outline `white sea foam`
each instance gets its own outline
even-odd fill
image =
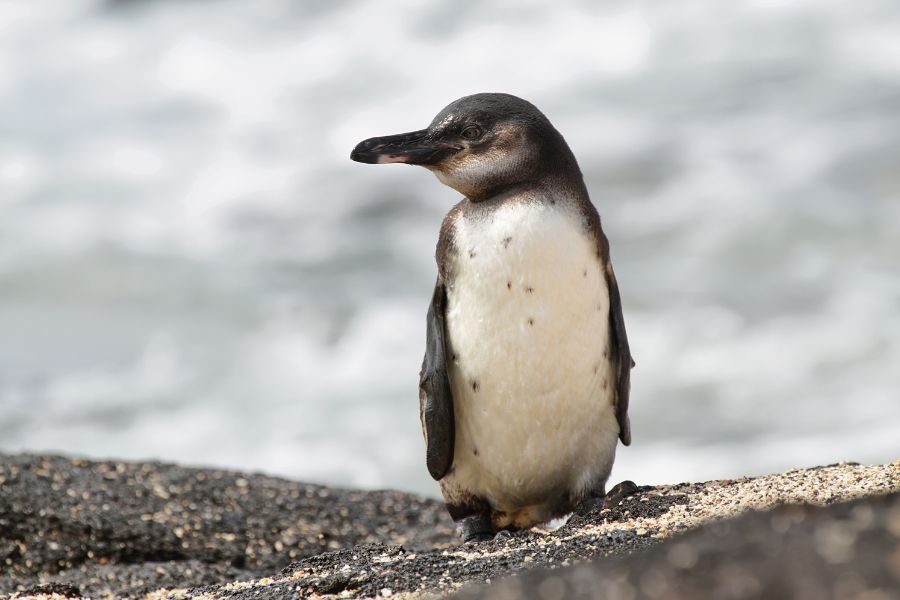
[[[283,0],[200,2],[74,2],[0,5],[0,346],[0,450],[51,450],[130,458],[153,457],[258,470],[333,483],[437,492],[423,465],[415,381],[423,347],[424,313],[434,276],[433,249],[441,216],[457,198],[422,169],[360,166],[347,160],[350,148],[365,137],[422,128],[443,105],[465,93],[508,90],[536,102],[566,136],[579,159],[609,236],[636,360],[632,409],[634,446],[621,450],[613,477],[656,482],[732,476],[844,459],[883,461],[896,459],[900,434],[900,251],[900,109],[896,40],[900,11],[894,3],[703,1],[692,8],[656,3],[633,9],[485,1],[461,11],[455,3],[355,2],[314,7]]]

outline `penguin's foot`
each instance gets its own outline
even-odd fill
[[[602,503],[602,507],[609,507],[617,505],[621,500],[642,490],[633,481],[629,480],[625,480],[613,487],[604,497]]]
[[[603,502],[603,494],[598,495],[594,492],[593,492],[576,504],[574,511],[574,513],[581,516],[585,516],[593,510],[602,508]]]
[[[481,513],[465,517],[457,521],[457,529],[463,543],[476,543],[490,541],[495,538],[495,533],[491,521],[490,513]]]
[[[463,539],[463,543],[470,543],[474,544],[494,541],[505,542],[512,539],[513,535],[511,531],[507,530],[500,530],[495,533],[491,532],[481,532],[474,535],[476,536],[469,539]]]
[[[626,480],[614,486],[609,492],[605,492],[605,486],[601,486],[595,489],[576,506],[575,513],[581,516],[585,516],[593,510],[600,510],[613,507],[625,498],[643,490],[643,491],[651,489],[650,486],[640,487],[636,485],[633,481]]]

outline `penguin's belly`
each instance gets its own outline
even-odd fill
[[[495,510],[508,516],[505,524],[524,524],[551,518],[609,476],[619,432],[613,405],[613,373],[609,357],[609,295],[594,239],[587,234],[579,214],[573,210],[538,203],[503,206],[484,219],[457,222],[455,234],[456,255],[449,287],[446,321],[450,348],[450,373],[456,421],[454,468],[441,484],[445,491],[485,498]]]

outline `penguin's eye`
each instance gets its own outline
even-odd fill
[[[481,131],[479,127],[473,125],[467,127],[461,132],[461,136],[466,139],[471,140],[478,139],[481,135]]]

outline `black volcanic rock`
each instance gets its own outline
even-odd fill
[[[480,544],[459,546],[453,537],[450,520],[439,502],[400,492],[341,490],[258,475],[148,463],[95,462],[54,457],[0,455],[0,593],[20,598],[129,597],[149,600],[198,598],[277,599],[308,597],[429,597],[459,593],[461,598],[680,598],[715,597],[742,598],[819,597],[883,599],[896,597],[900,562],[900,462],[877,466],[841,464],[752,478],[642,488],[613,505],[574,517],[556,530],[532,529]]]
[[[644,552],[616,559],[588,563],[555,570],[541,569],[489,586],[473,587],[453,597],[462,600],[504,600],[530,597],[578,600],[605,599],[644,599],[693,600],[699,598],[766,599],[900,599],[900,492],[823,507],[793,505],[713,523]]]
[[[452,525],[441,503],[409,494],[389,491],[351,491],[257,475],[154,463],[99,462],[50,456],[0,455],[0,595],[35,586],[42,582],[70,583],[89,595],[113,588],[117,594],[137,593],[164,586],[190,586],[258,577],[279,571],[294,560],[357,544],[386,542],[418,549],[452,542]]]

